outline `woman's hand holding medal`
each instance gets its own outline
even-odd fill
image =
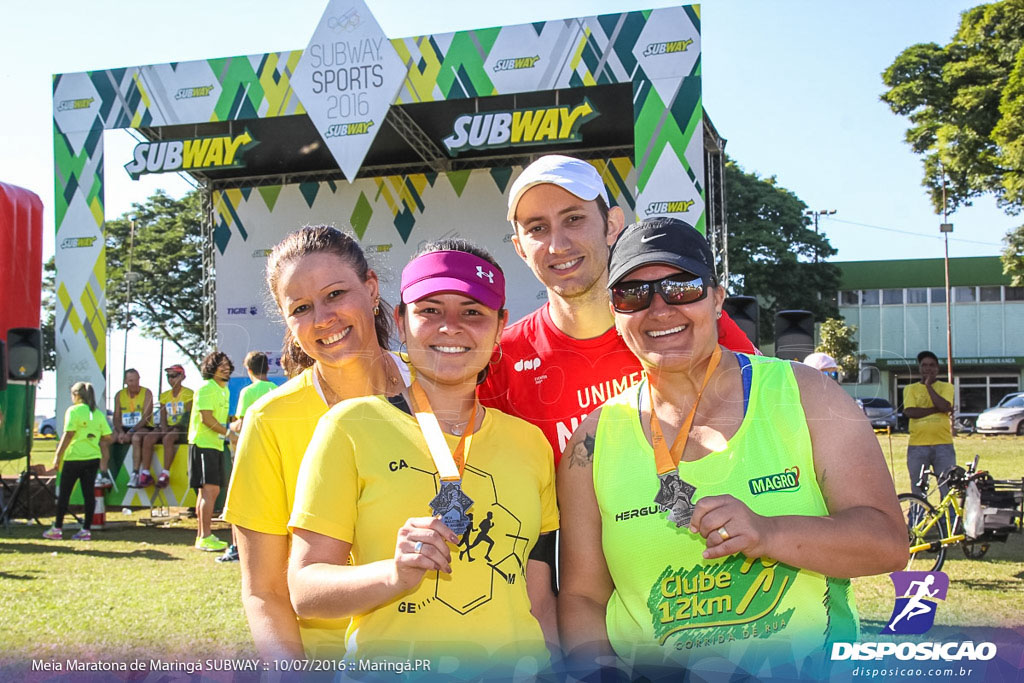
[[[755,514],[746,504],[730,495],[706,496],[696,504],[689,528],[691,532],[699,534],[706,539],[707,549],[703,554],[704,559],[713,559],[741,553],[750,558],[770,556],[768,549],[768,538],[773,531],[774,519]]]
[[[418,585],[426,571],[440,571],[451,575],[451,553],[448,543],[458,544],[457,536],[438,518],[432,517],[409,518],[398,532],[395,556],[395,584],[404,590],[410,589]]]

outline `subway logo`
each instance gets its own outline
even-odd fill
[[[217,136],[189,139],[139,143],[135,148],[132,161],[125,165],[125,169],[133,179],[138,179],[142,174],[198,170],[205,171],[228,168],[244,167],[242,157],[245,151],[258,144],[247,130],[238,136]]]
[[[568,105],[460,115],[454,122],[452,134],[444,139],[443,143],[452,157],[463,151],[469,149],[482,149],[533,145],[554,142],[578,142],[582,140],[579,130],[583,124],[600,114],[586,98],[583,103],[574,107]]]

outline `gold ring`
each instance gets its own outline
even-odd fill
[[[730,539],[730,536],[726,530],[724,526],[717,528],[717,532],[724,542]]]

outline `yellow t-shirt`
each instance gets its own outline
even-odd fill
[[[307,369],[281,386],[261,397],[247,409],[235,455],[223,516],[230,523],[265,534],[289,535],[288,522],[294,500],[300,463],[320,417],[327,412],[328,406],[317,386],[311,369]],[[350,621],[346,618],[330,620],[298,619],[300,634],[306,654],[312,658],[342,656],[345,651],[345,632]],[[407,365],[397,362],[405,383],[409,382]]]
[[[188,431],[188,442],[204,449],[222,450],[226,443],[221,437],[220,433],[215,431],[202,420],[202,411],[207,410],[211,412],[214,419],[222,425],[226,425],[228,420],[229,402],[229,390],[226,384],[222,386],[214,379],[208,379],[195,393]]]
[[[526,561],[539,535],[558,528],[552,450],[541,430],[522,420],[489,408],[479,431],[473,436],[462,483],[463,490],[472,500],[472,525],[452,550],[452,575],[429,571],[415,589],[366,614],[354,616],[348,632],[350,658],[429,659],[434,671],[443,657],[455,657],[461,666],[511,668],[525,658],[532,658],[540,669],[547,667],[548,655],[539,623],[531,614],[525,579]],[[288,526],[309,530],[351,543],[352,563],[365,564],[393,558],[398,530],[408,518],[432,515],[429,503],[440,489],[436,469],[416,419],[378,396],[341,401],[320,420],[300,469],[295,503]],[[459,438],[446,434],[449,447],[454,451]]]
[[[115,403],[121,407],[121,423],[126,431],[140,424],[146,396],[149,390],[144,387],[140,387],[139,393],[132,397],[126,388],[118,391],[115,398]],[[152,415],[142,426],[153,427]]]
[[[949,415],[945,413],[934,413],[923,418],[909,420],[909,446],[925,445],[953,444]],[[924,384],[919,382],[907,386],[904,390],[903,399],[905,408],[933,408],[934,404]],[[936,381],[932,385],[936,393],[952,405],[954,401],[954,386],[948,382]]]
[[[182,386],[178,395],[175,397],[172,389],[162,392],[159,398],[161,404],[165,409],[167,417],[167,425],[162,425],[164,428],[178,425],[181,421],[186,411],[186,407],[193,401],[194,393],[191,389]]]

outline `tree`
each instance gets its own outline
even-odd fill
[[[829,318],[821,324],[819,331],[820,342],[815,351],[826,353],[835,359],[844,378],[857,378],[860,360],[866,357],[858,352],[858,344],[854,338],[857,328],[853,326],[849,326],[840,318]]]
[[[178,201],[159,190],[142,204],[134,203],[132,209],[119,218],[106,222],[107,290],[107,315],[112,328],[139,327],[144,336],[167,339],[195,364],[200,361],[203,347],[201,232],[201,195],[195,190]],[[129,269],[129,260],[133,275],[129,294],[126,275]]]
[[[1017,216],[1024,207],[1024,0],[1001,0],[962,12],[960,24],[950,43],[943,47],[933,43],[913,45],[902,52],[881,76],[888,90],[880,96],[896,114],[908,117],[912,125],[904,136],[914,152],[923,156],[924,175],[922,184],[927,187],[936,213],[970,204],[973,199],[990,193],[1007,213]],[[1003,257],[1004,271],[1015,276],[1018,283],[1024,271],[1023,226],[1009,233]],[[943,179],[947,202],[943,206]]]
[[[762,322],[760,343],[772,342],[773,337],[772,322],[778,310],[803,309],[811,311],[818,322],[838,314],[833,296],[839,285],[839,268],[823,260],[837,253],[826,237],[809,228],[810,220],[804,213],[808,206],[794,194],[778,185],[774,176],[766,179],[744,171],[731,159],[726,165],[725,177],[728,225],[728,254],[732,293],[758,297]]]
[[[55,321],[56,317],[55,257],[51,257],[44,265],[41,296],[41,306],[40,325],[43,347],[43,370],[48,371],[56,371]]]
[[[1020,226],[1007,234],[1004,240],[1006,246],[1003,250],[1001,256],[1004,273],[1011,276],[1011,282],[1013,286],[1024,286],[1024,226]]]

